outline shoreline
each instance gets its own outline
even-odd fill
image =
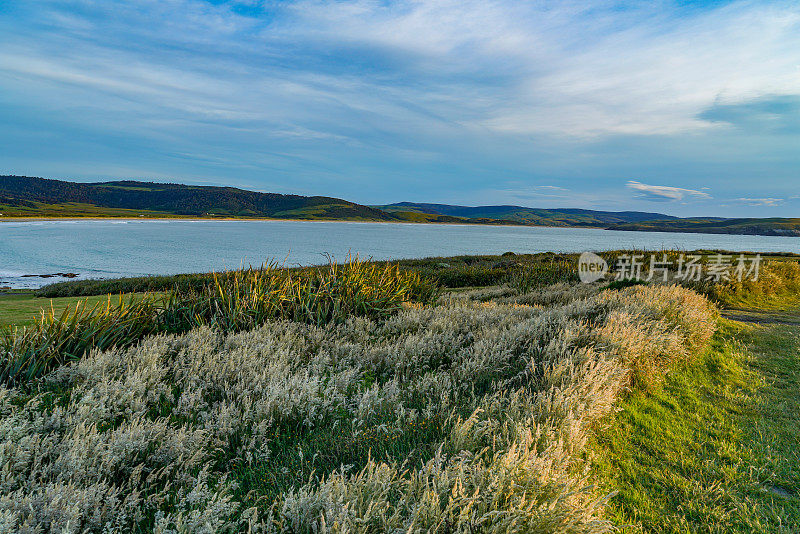
[[[226,222],[287,222],[310,223],[346,223],[411,225],[496,227],[539,228],[549,228],[571,230],[593,229],[614,232],[684,234],[718,236],[739,236],[762,237],[800,238],[800,236],[786,233],[740,233],[699,231],[691,229],[672,230],[664,229],[619,229],[602,226],[569,226],[522,224],[510,222],[501,224],[464,222],[395,221],[371,220],[274,218],[264,217],[243,218],[233,217],[194,217],[184,216],[165,217],[91,216],[82,217],[78,216],[60,217],[34,216],[28,217],[0,216],[0,224],[6,222],[93,221],[122,221],[126,222],[159,221],[172,221],[205,222],[215,221]]]
[[[122,221],[131,222],[154,221],[177,221],[200,222],[218,221],[225,222],[288,222],[317,223],[350,223],[414,225],[444,225],[490,227],[518,227],[541,228],[578,229],[590,229],[607,230],[608,228],[601,226],[567,226],[506,223],[501,224],[464,222],[395,221],[375,220],[321,219],[272,218],[266,217],[241,218],[235,217],[183,217],[179,216],[171,217],[85,216],[52,217],[44,216],[18,217],[14,216],[0,216],[0,223],[5,221],[14,222],[61,221]]]

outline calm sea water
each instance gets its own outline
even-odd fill
[[[233,269],[274,259],[292,266],[325,263],[325,253],[341,260],[350,252],[363,258],[392,259],[469,254],[492,254],[513,251],[518,253],[599,251],[626,248],[649,249],[675,248],[689,250],[701,248],[767,252],[800,252],[800,238],[611,231],[607,230],[525,227],[327,222],[244,221],[140,221],[59,220],[55,221],[0,221],[0,286],[31,288],[60,280],[23,277],[27,274],[78,273],[79,278],[101,278],[155,274],[168,274]]]

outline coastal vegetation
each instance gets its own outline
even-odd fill
[[[99,302],[92,306],[86,301],[79,301],[74,308],[67,307],[58,315],[51,307],[32,325],[20,329],[8,327],[0,335],[0,381],[11,384],[26,383],[60,365],[77,359],[90,350],[129,346],[149,335],[160,333],[181,333],[203,325],[227,332],[253,328],[270,320],[289,320],[318,324],[337,323],[356,316],[382,318],[394,312],[405,302],[432,303],[438,295],[437,286],[414,273],[402,272],[390,265],[379,266],[354,259],[342,265],[331,262],[327,267],[288,272],[268,263],[260,268],[214,275],[208,283],[199,287],[179,288],[165,295],[120,296],[115,303],[109,295],[105,304]]]
[[[403,271],[413,272],[436,283],[442,287],[451,289],[509,284],[516,285],[524,280],[539,285],[555,284],[560,282],[573,283],[578,281],[577,267],[578,255],[553,253],[519,254],[509,252],[502,255],[469,255],[399,260],[391,263]],[[35,296],[47,298],[89,296],[112,294],[198,289],[210,283],[214,279],[215,273],[197,273],[166,276],[133,277],[113,279],[90,279],[51,283],[35,291]],[[674,266],[681,254],[698,256],[700,265],[706,265],[717,253],[734,257],[738,255],[728,251],[716,250],[697,250],[689,253],[674,250],[646,251],[619,250],[603,252],[599,254],[611,267],[621,255],[638,255],[648,258],[652,254],[660,258],[665,256]],[[787,282],[781,281],[775,284],[742,287],[732,284],[726,285],[726,291],[753,293],[778,290],[793,291],[795,287],[784,287]],[[800,256],[788,253],[784,254],[773,253],[760,255],[763,259],[777,265],[784,261],[791,263],[800,261]],[[705,293],[714,289],[717,285],[693,284],[693,288]],[[302,271],[310,268],[285,268],[287,272]],[[389,265],[389,262],[376,261],[375,265]],[[647,274],[648,265],[644,265],[643,274]],[[751,259],[755,253],[747,253]]]
[[[800,433],[795,402],[798,329],[786,324],[764,331],[719,317],[744,308],[790,312],[799,304],[800,266],[794,256],[767,261],[757,282],[680,285],[672,282],[576,284],[574,256],[510,254],[412,260],[397,264],[357,261],[303,269],[264,268],[196,277],[156,295],[121,297],[94,308],[89,304],[46,315],[32,326],[6,331],[3,340],[4,384],[0,388],[2,470],[0,474],[0,525],[8,531],[109,532],[607,532],[620,525],[647,532],[790,530],[800,511],[800,477],[793,447]]]
[[[384,266],[394,265],[404,272],[414,273],[445,288],[461,288],[504,284],[512,278],[522,276],[534,280],[539,284],[553,284],[559,282],[574,282],[578,280],[576,269],[577,256],[573,254],[565,255],[545,253],[541,254],[510,254],[501,256],[479,255],[469,255],[441,258],[431,258],[400,260],[396,262],[370,262],[375,265]],[[74,280],[49,284],[35,291],[35,296],[50,298],[177,290],[197,290],[207,285],[215,278],[227,274],[197,273],[168,276],[134,277],[114,279]],[[288,273],[309,271],[316,268],[288,268],[282,269]]]

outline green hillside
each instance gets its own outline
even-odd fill
[[[163,217],[176,216],[253,218],[257,217],[344,220],[388,221],[397,220],[394,216],[380,210],[331,197],[290,195],[254,192],[231,187],[196,186],[132,181],[122,181],[99,183],[79,183],[18,176],[0,176],[0,212],[5,216],[62,216]]]

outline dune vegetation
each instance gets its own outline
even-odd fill
[[[288,271],[269,267],[217,276],[211,283],[179,289],[166,295],[49,316],[30,327],[7,331],[2,338],[3,384],[0,388],[0,532],[441,532],[610,532],[618,523],[617,506],[608,506],[617,488],[596,484],[595,437],[601,435],[630,392],[659,392],[669,370],[693,361],[708,350],[720,322],[717,303],[693,289],[669,283],[610,288],[605,284],[576,284],[553,274],[556,268],[522,268],[512,265],[502,285],[443,293],[438,284],[410,269],[355,261],[313,270]],[[744,289],[705,288],[706,295],[735,293]],[[797,275],[800,265],[789,261],[784,268]]]

